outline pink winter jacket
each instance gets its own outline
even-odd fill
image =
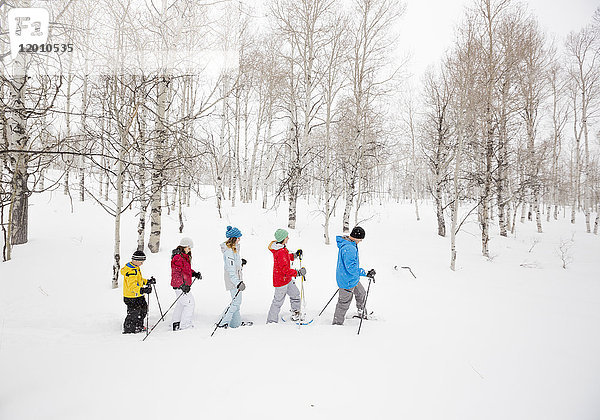
[[[180,288],[183,284],[190,285],[192,284],[192,277],[193,271],[191,267],[191,256],[187,254],[183,253],[178,253],[173,256],[171,263],[172,273],[171,286],[174,288]]]

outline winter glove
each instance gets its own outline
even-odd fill
[[[303,267],[298,270],[297,271],[297,276],[305,276],[306,272],[306,269]]]
[[[156,279],[152,276],[151,278],[147,280],[147,284],[149,285],[156,284]]]
[[[247,265],[247,260],[243,258],[241,260],[241,264],[243,267],[246,263]]]
[[[374,278],[376,274],[376,273],[375,269],[370,269],[367,273],[367,277]]]
[[[237,289],[240,291],[244,291],[246,287],[243,281],[242,281],[237,285]]]
[[[302,249],[298,249],[294,255],[296,256],[294,257],[301,258],[303,254],[303,253]]]
[[[181,287],[181,291],[182,289],[183,293],[187,293],[186,294],[190,292],[191,288],[191,286],[186,284],[183,284]]]
[[[140,293],[143,294],[150,294],[152,292],[152,288],[151,286],[147,286],[145,287],[141,287],[140,289]]]
[[[202,279],[201,273],[199,272],[193,272],[192,277],[193,277],[197,279]]]

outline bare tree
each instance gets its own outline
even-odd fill
[[[483,94],[482,124],[481,131],[482,135],[480,149],[482,165],[481,176],[479,219],[481,230],[483,256],[489,257],[489,245],[490,235],[489,231],[490,209],[490,202],[492,195],[494,168],[495,139],[497,134],[497,121],[494,117],[497,111],[496,106],[496,82],[499,76],[501,57],[499,50],[498,33],[498,28],[502,20],[511,7],[511,0],[478,0],[476,6],[476,14],[480,27],[480,40],[483,60],[480,68],[481,74],[481,87]]]
[[[466,195],[462,192],[464,188],[462,180],[465,176],[464,160],[465,151],[474,133],[477,122],[477,110],[480,104],[477,86],[474,82],[478,71],[477,64],[480,60],[481,50],[476,38],[475,19],[470,14],[458,29],[455,50],[449,57],[446,65],[451,78],[451,82],[455,89],[454,99],[451,116],[454,122],[456,139],[454,143],[455,155],[452,178],[450,244],[450,267],[453,272],[456,268],[457,251],[456,244],[456,237],[462,224],[459,213],[459,205],[461,200]]]
[[[343,72],[345,61],[349,51],[350,41],[348,30],[349,18],[341,13],[331,14],[327,30],[328,40],[323,47],[326,53],[319,57],[324,61],[319,65],[323,70],[324,76],[321,80],[325,110],[324,121],[325,126],[323,150],[322,156],[324,161],[322,176],[318,178],[323,183],[324,221],[324,238],[326,246],[330,244],[330,236],[329,232],[330,220],[341,192],[340,188],[335,178],[334,174],[337,169],[334,163],[334,152],[332,134],[332,126],[337,118],[336,105],[340,92],[347,86],[348,82]]]
[[[598,48],[598,33],[593,26],[589,26],[576,33],[571,33],[568,37],[566,46],[570,59],[569,73],[573,84],[572,92],[573,110],[573,125],[576,144],[576,195],[580,195],[580,173],[584,175],[583,184],[583,192],[584,196],[582,202],[584,210],[587,232],[591,233],[590,214],[592,205],[591,201],[590,162],[589,137],[589,120],[594,111],[594,106],[600,92],[600,48]],[[572,212],[572,224],[575,220],[575,197]],[[581,151],[581,144],[583,140],[583,151]],[[583,153],[583,163],[581,159],[581,153]]]
[[[287,101],[287,109],[289,124],[288,144],[291,157],[285,183],[289,193],[289,204],[288,227],[294,229],[296,225],[296,214],[297,200],[300,193],[300,186],[308,154],[309,138],[312,129],[317,123],[315,118],[322,100],[322,94],[318,88],[323,74],[315,67],[319,61],[316,56],[323,54],[325,45],[329,42],[327,33],[328,23],[327,16],[332,13],[335,4],[334,0],[277,0],[272,3],[271,11],[276,21],[278,32],[285,37],[287,45],[283,50],[289,76],[289,88]]]
[[[545,44],[545,40],[534,20],[530,19],[526,24],[523,34],[523,46],[519,87],[520,91],[522,115],[525,122],[527,136],[526,183],[531,190],[533,209],[535,213],[538,233],[542,233],[542,221],[539,202],[542,185],[539,178],[539,159],[536,155],[535,145],[538,128],[540,107],[547,94],[547,82],[546,73],[548,68],[549,56]]]
[[[384,73],[395,38],[389,30],[405,10],[402,4],[389,0],[355,0],[354,5],[354,20],[351,31],[353,44],[351,54],[349,58],[349,75],[353,108],[353,119],[351,123],[352,131],[347,140],[353,152],[347,155],[342,164],[345,178],[346,198],[343,217],[343,232],[349,232],[350,213],[354,199],[358,199],[357,208],[360,201],[360,184],[362,167],[368,160],[369,155],[374,153],[375,144],[368,144],[376,138],[373,128],[370,124],[373,116],[377,113],[375,108],[377,101],[385,92],[388,83],[397,75],[398,69],[392,69],[390,73]]]
[[[549,68],[547,76],[550,89],[552,112],[552,126],[553,128],[551,140],[552,144],[552,161],[550,182],[551,194],[551,198],[548,203],[547,214],[547,221],[550,221],[550,214],[552,213],[554,220],[558,220],[559,169],[559,165],[565,127],[568,119],[568,105],[565,101],[566,82],[561,65],[555,61]],[[552,212],[550,208],[551,203],[554,207]]]
[[[45,127],[41,127],[35,122],[36,118],[44,116],[53,107],[62,83],[61,79],[43,73],[45,58],[19,52],[13,62],[11,72],[3,68],[0,81],[4,101],[2,105],[3,138],[4,142],[3,172],[7,172],[8,184],[2,187],[4,197],[8,203],[7,226],[4,228],[4,218],[5,202],[2,203],[2,223],[5,237],[3,253],[5,261],[11,259],[12,245],[25,244],[28,240],[29,212],[28,208],[29,198],[34,191],[43,167],[40,154],[34,150],[40,143],[37,139],[37,134],[45,131]],[[10,4],[0,4],[6,11],[12,7],[30,7],[30,0],[26,0]],[[60,27],[59,23],[62,11],[55,16],[55,27]],[[53,59],[52,65],[56,67],[60,64]],[[7,43],[3,38],[0,43]],[[3,33],[2,38],[8,34]]]
[[[453,101],[454,89],[443,66],[438,74],[434,74],[432,70],[426,73],[424,82],[425,98],[425,118],[423,130],[422,146],[433,178],[429,184],[429,189],[435,201],[438,235],[444,237],[446,236],[446,227],[444,215],[445,206],[443,200],[443,195],[449,175],[448,171],[454,157],[452,139],[454,138],[448,116],[450,103]]]

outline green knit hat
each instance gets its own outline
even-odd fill
[[[281,242],[282,241],[288,236],[288,232],[286,230],[282,229],[277,229],[274,235],[277,242]]]

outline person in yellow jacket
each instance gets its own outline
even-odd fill
[[[148,305],[143,295],[151,293],[152,289],[151,285],[156,283],[153,277],[150,279],[143,279],[141,271],[141,266],[146,258],[144,251],[135,251],[130,262],[125,265],[120,271],[124,278],[123,285],[123,289],[124,301],[127,307],[127,315],[124,322],[123,334],[134,333],[138,333],[144,331],[143,321],[147,313]]]

